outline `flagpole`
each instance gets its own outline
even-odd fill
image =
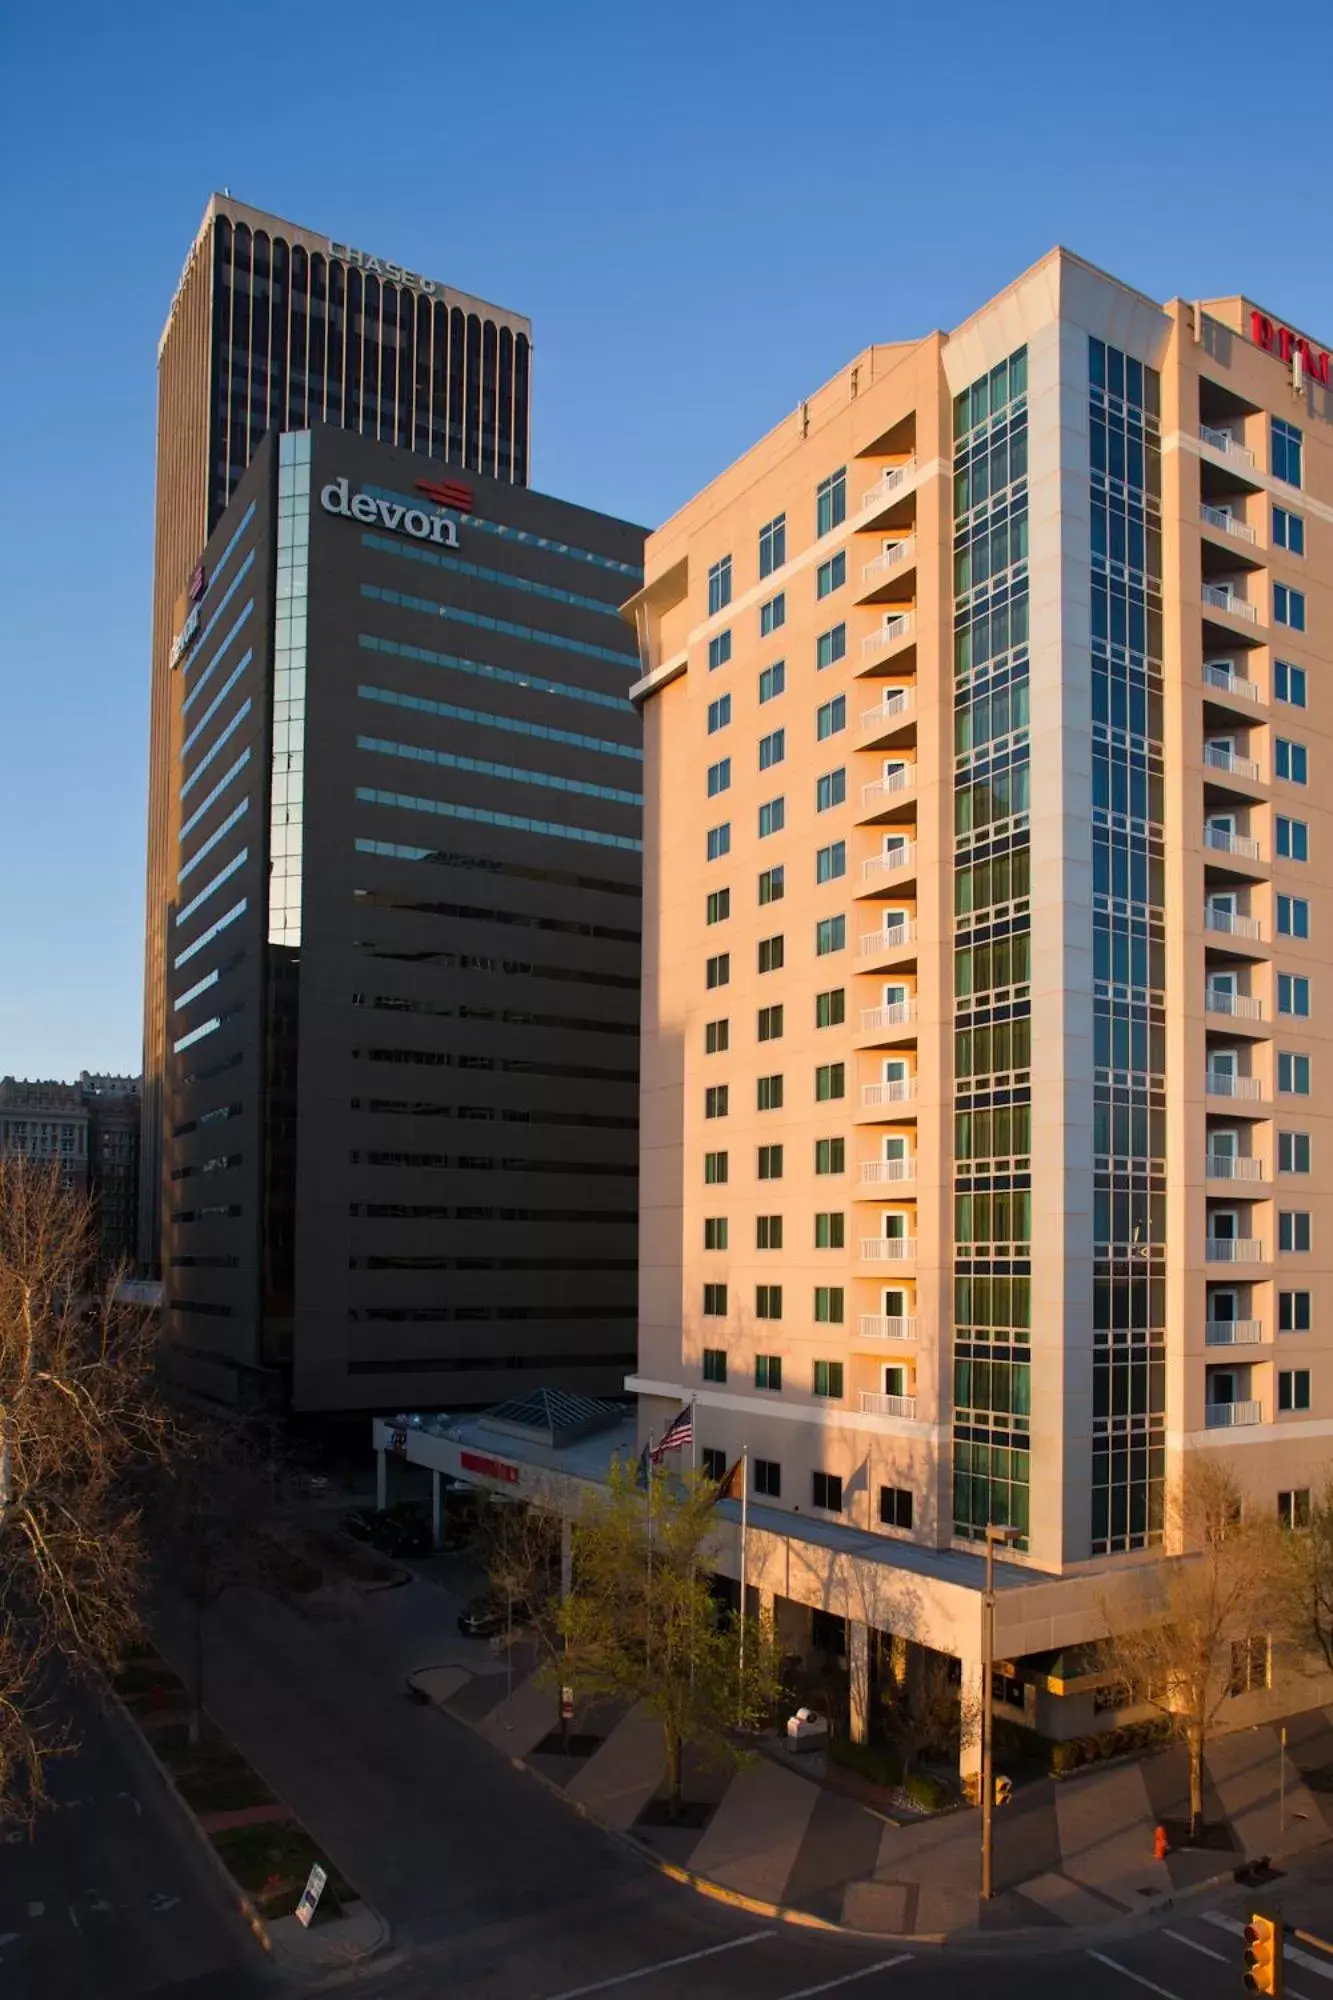
[[[692,1396],[690,1406],[691,1430],[691,1472],[697,1472],[697,1453],[698,1449],[697,1436],[697,1398]]]
[[[740,1569],[740,1616],[738,1678],[738,1708],[742,1717],[744,1709],[744,1695],[748,1588],[747,1583],[748,1561],[748,1443],[743,1443],[741,1458]]]
[[[653,1540],[652,1492],[655,1467],[653,1457],[654,1433],[650,1430],[648,1443],[646,1487],[646,1525],[647,1533],[646,1556],[645,1617],[645,1666],[650,1668],[652,1635],[651,1622],[651,1600]]]

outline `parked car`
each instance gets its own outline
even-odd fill
[[[504,1633],[511,1623],[516,1627],[527,1618],[527,1606],[515,1599],[511,1607],[504,1599],[489,1594],[474,1598],[458,1616],[458,1630],[466,1636],[488,1638]]]
[[[364,1541],[390,1557],[402,1557],[429,1553],[433,1544],[428,1513],[419,1514],[409,1511],[415,1503],[404,1503],[400,1507],[383,1511],[367,1508],[354,1510],[343,1517],[343,1530],[357,1540]]]

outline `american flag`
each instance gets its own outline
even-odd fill
[[[687,1405],[676,1416],[653,1447],[651,1454],[654,1465],[659,1463],[666,1452],[680,1449],[693,1441],[693,1405]]]

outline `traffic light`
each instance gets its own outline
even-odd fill
[[[1280,1998],[1283,1994],[1283,1922],[1279,1916],[1252,1911],[1244,1930],[1244,1963],[1243,1986],[1246,1991]]]

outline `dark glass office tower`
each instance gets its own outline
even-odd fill
[[[163,1013],[165,916],[171,893],[174,843],[170,682],[172,649],[192,616],[191,570],[266,434],[325,422],[518,487],[529,483],[530,322],[385,259],[286,222],[223,195],[213,196],[177,287],[159,348],[158,438],[146,932],[143,1141],[141,1155],[140,1256],[152,1268],[161,1256],[161,1082],[167,1031]]]

